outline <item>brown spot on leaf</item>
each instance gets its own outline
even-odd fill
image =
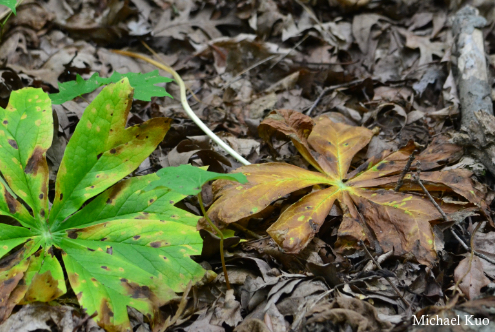
[[[382,162],[384,163],[379,164],[377,167],[378,170],[382,170],[386,165],[386,162]]]
[[[3,123],[5,125],[7,125],[8,124],[8,120],[4,120]]]
[[[108,247],[106,250],[106,253],[112,255],[113,253],[113,248],[112,247]]]
[[[100,240],[101,241],[106,241],[108,239],[105,237]]]
[[[112,203],[112,199],[108,198],[110,199],[107,199],[106,204],[111,204]]]
[[[71,239],[77,239],[78,235],[78,231],[79,233],[80,229],[73,229],[68,231],[67,232],[67,236]]]
[[[18,149],[18,146],[16,141],[11,139],[9,139],[8,142],[14,149]]]
[[[97,155],[97,160],[99,160],[102,155],[102,153],[101,153]]]
[[[46,302],[51,301],[62,295],[63,291],[58,288],[59,280],[53,278],[51,271],[47,271],[42,274],[36,274],[31,283],[25,295],[24,300],[28,302],[33,302],[37,301],[42,302]]]
[[[106,266],[101,266],[101,268],[107,271],[111,270]]]
[[[149,203],[153,203],[154,201],[154,199],[150,199],[149,202]]]
[[[319,229],[318,228],[317,223],[316,225],[313,221],[313,219],[309,219],[309,222],[308,220],[310,228],[315,232]]]
[[[59,198],[61,202],[63,199],[63,193],[60,193]]]
[[[103,299],[101,303],[100,308],[98,313],[100,318],[99,325],[109,330],[112,328],[112,330],[116,330],[116,326],[112,323],[112,319],[114,315],[113,311],[111,310],[107,300]]]
[[[43,209],[40,210],[40,214],[44,219],[45,215],[45,210]]]
[[[110,150],[111,155],[112,154],[115,154],[116,153],[116,149],[114,148]]]
[[[44,165],[46,165],[46,160],[43,155],[44,151],[41,147],[37,146],[33,152],[26,165],[25,172],[27,174],[32,174],[37,175],[38,171],[39,168],[42,167],[42,170]]]
[[[92,252],[96,251],[95,250],[91,248],[88,247],[87,249]]]
[[[8,206],[9,210],[10,213],[13,214],[17,212],[17,207],[18,201],[11,196],[9,192],[5,189],[4,190],[4,196]]]
[[[168,245],[168,242],[164,241],[165,240],[161,240],[159,241],[155,241],[150,243],[150,246],[154,248],[158,248],[163,247]]]
[[[124,286],[126,289],[129,296],[133,298],[141,298],[150,299],[154,296],[151,291],[149,287],[145,286],[140,286],[136,283],[126,281],[128,282],[125,282]]]
[[[132,238],[135,240],[138,240],[141,236],[140,235],[136,235]]]
[[[43,199],[44,197],[43,193],[40,193],[39,198],[39,199]]]

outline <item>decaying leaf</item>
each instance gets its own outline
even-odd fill
[[[462,260],[457,267],[454,272],[454,279],[457,283],[462,277],[462,280],[459,285],[459,287],[467,298],[467,299],[472,300],[480,295],[481,288],[487,286],[491,281],[484,275],[482,262],[480,258],[474,255],[470,265],[470,257],[467,257]]]
[[[145,191],[141,190],[160,178],[155,174],[121,180],[140,165],[153,151],[162,140],[170,125],[170,118],[155,118],[136,126],[125,128],[134,91],[125,77],[117,83],[106,86],[85,110],[64,154],[55,185],[55,198],[50,210],[48,204],[48,172],[46,153],[53,138],[53,128],[50,98],[40,89],[29,88],[13,92],[7,109],[0,108],[0,165],[5,182],[0,181],[0,214],[15,218],[23,227],[0,223],[0,258],[3,262],[0,269],[0,322],[7,318],[16,304],[52,301],[67,292],[65,276],[56,252],[61,254],[69,282],[81,305],[89,316],[96,313],[96,320],[100,326],[112,331],[131,331],[127,308],[132,307],[144,314],[154,326],[154,330],[159,329],[161,319],[158,308],[184,290],[189,282],[195,283],[203,277],[204,269],[189,258],[189,254],[201,254],[202,239],[195,229],[198,217],[173,206],[186,196],[162,187]],[[80,209],[90,198],[94,199]]]
[[[430,201],[419,194],[408,192],[420,190],[408,175],[405,179],[406,183],[399,192],[392,191],[398,179],[398,175],[404,168],[415,146],[412,142],[395,152],[387,151],[372,158],[350,173],[351,163],[355,155],[369,143],[373,134],[369,129],[333,122],[325,116],[319,116],[314,126],[310,118],[294,111],[278,110],[271,113],[260,126],[260,136],[267,139],[276,132],[287,135],[301,154],[319,173],[282,163],[272,163],[244,166],[235,171],[246,174],[249,183],[244,185],[234,184],[227,180],[219,180],[213,184],[216,200],[207,214],[212,218],[228,224],[263,210],[274,201],[294,191],[313,186],[313,191],[286,209],[268,230],[269,235],[288,253],[297,253],[305,247],[318,231],[336,201],[345,213],[339,230],[337,243],[341,251],[356,248],[359,240],[374,245],[378,244],[385,252],[392,250],[395,255],[412,254],[418,262],[431,265],[436,258],[435,241],[430,221],[441,218],[439,212]],[[477,196],[468,171],[452,170],[448,172],[423,172],[421,176],[430,191],[454,192],[480,207],[484,206],[481,197]],[[416,158],[425,162],[420,167],[425,171],[441,166],[441,162],[461,149],[443,141],[441,146],[432,145]]]

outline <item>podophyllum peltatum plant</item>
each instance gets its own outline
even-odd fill
[[[353,157],[369,143],[373,135],[370,129],[334,122],[326,116],[319,116],[316,121],[298,112],[289,110],[278,110],[272,112],[259,126],[260,137],[268,141],[275,133],[284,135],[290,139],[299,152],[317,172],[284,163],[272,163],[244,166],[234,171],[244,173],[249,181],[245,185],[225,180],[218,180],[213,185],[215,201],[207,212],[211,219],[228,223],[257,214],[273,202],[295,191],[305,188],[313,188],[311,192],[283,211],[278,219],[267,231],[286,253],[299,253],[317,233],[334,204],[338,202],[344,213],[338,232],[337,249],[345,252],[359,248],[361,240],[374,248],[381,247],[385,252],[392,251],[397,256],[409,256],[422,264],[431,265],[435,262],[437,246],[431,222],[441,218],[439,211],[423,194],[420,186],[413,181],[409,173],[399,193],[393,190],[411,154],[416,148],[413,141],[397,151],[384,151],[353,170],[350,169]],[[449,213],[474,205],[484,211],[488,210],[482,194],[476,190],[468,170],[431,171],[462,154],[461,148],[437,138],[416,159],[421,162],[421,176],[427,189],[439,197],[438,202]],[[460,204],[447,204],[439,198],[445,195],[467,200]],[[484,215],[491,221],[489,215]]]
[[[53,204],[49,203],[48,186],[48,168],[45,155],[52,142],[53,127],[50,97],[40,89],[28,88],[13,92],[6,110],[0,107],[0,168],[4,180],[0,186],[0,214],[11,217],[8,222],[0,224],[0,322],[8,316],[15,305],[38,301],[46,302],[54,300],[67,292],[62,261],[65,267],[69,282],[81,305],[89,315],[97,313],[96,319],[100,325],[110,331],[131,331],[126,307],[133,307],[149,317],[156,331],[160,326],[158,308],[185,289],[188,283],[200,280],[205,271],[188,256],[200,253],[202,241],[195,228],[198,217],[173,206],[186,196],[163,187],[142,191],[147,185],[159,178],[154,174],[121,180],[138,167],[162,140],[169,127],[170,119],[155,118],[140,125],[125,128],[134,90],[125,77],[117,83],[107,86],[86,109],[67,147],[57,176]]]

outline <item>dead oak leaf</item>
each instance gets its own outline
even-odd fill
[[[406,37],[406,42],[405,46],[412,49],[419,49],[420,55],[418,66],[421,66],[433,62],[433,55],[437,56],[441,58],[444,56],[447,45],[442,42],[432,42],[429,36],[424,37],[416,35],[410,31],[403,29],[397,29],[401,34]]]
[[[461,261],[457,267],[454,272],[454,279],[457,283],[462,277],[459,287],[464,294],[468,300],[472,300],[481,294],[481,288],[482,288],[488,285],[490,281],[484,274],[483,269],[483,265],[480,258],[474,255],[470,265],[470,257],[467,257]]]
[[[313,127],[312,119],[297,112],[288,110],[278,110],[272,112],[259,127],[260,137],[268,139],[276,132],[287,136],[306,160],[320,172],[314,172],[284,163],[272,163],[244,166],[235,171],[245,173],[249,182],[243,185],[222,180],[214,183],[213,188],[216,200],[208,212],[211,218],[228,224],[261,211],[276,200],[297,190],[314,186],[314,190],[286,209],[275,223],[267,230],[271,237],[288,253],[298,253],[308,244],[318,231],[336,201],[346,214],[339,230],[337,243],[341,251],[356,248],[358,241],[366,240],[371,244],[378,243],[384,251],[392,251],[398,256],[411,254],[420,263],[431,265],[436,259],[435,241],[430,222],[441,217],[438,211],[430,201],[415,193],[396,192],[386,189],[397,182],[398,175],[404,168],[415,146],[412,142],[395,152],[385,151],[351,172],[349,170],[354,156],[369,143],[373,135],[371,130],[333,122],[325,116],[319,117]],[[483,202],[476,194],[468,173],[455,171],[441,172],[424,172],[430,191],[454,192],[481,208]],[[419,160],[425,159],[424,171],[438,167],[439,163],[430,161],[436,153],[437,160],[445,159],[445,151],[456,152],[455,145],[443,142],[443,148],[431,146],[418,156]],[[408,176],[405,188],[416,191],[416,187]]]

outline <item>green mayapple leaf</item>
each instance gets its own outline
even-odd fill
[[[12,11],[16,16],[16,10],[17,0],[0,0],[0,5],[6,6],[7,7],[12,10]]]
[[[126,78],[118,83],[108,86],[87,107],[67,147],[59,169],[55,189],[55,197],[49,217],[52,231],[60,230],[60,224],[68,217],[79,209],[85,201],[97,195],[137,168],[146,157],[150,155],[158,144],[163,138],[170,125],[170,118],[155,118],[137,126],[125,129],[125,125],[132,101],[133,90]]]
[[[144,192],[140,189],[159,177],[154,174],[126,180],[111,188],[98,197],[67,221],[71,228],[80,227],[68,231],[58,244],[64,251],[63,258],[72,287],[82,305],[89,312],[102,312],[100,324],[105,327],[112,325],[124,330],[130,328],[127,316],[126,306],[133,306],[151,319],[158,307],[174,297],[176,292],[183,291],[189,281],[198,282],[204,274],[203,268],[187,257],[201,253],[202,240],[195,228],[197,217],[172,205],[186,196],[167,190],[155,190]]]
[[[156,332],[163,322],[158,308],[185,289],[189,282],[198,282],[204,275],[204,269],[188,257],[201,253],[202,241],[195,227],[199,218],[174,206],[186,196],[169,188],[159,187],[144,191],[145,187],[160,178],[155,174],[121,180],[139,166],[154,150],[163,139],[170,126],[170,119],[155,118],[136,126],[125,128],[134,91],[126,77],[114,84],[106,86],[86,109],[67,146],[55,184],[55,197],[49,211],[48,196],[48,170],[45,155],[51,143],[53,128],[50,100],[42,90],[29,88],[14,92],[6,109],[0,108],[0,167],[4,181],[0,181],[0,213],[19,221],[14,224],[0,223],[0,323],[7,318],[15,305],[38,301],[45,302],[52,301],[67,292],[66,276],[81,305],[90,316],[95,312],[98,324],[110,331],[131,331],[126,307],[133,307],[148,317]]]
[[[154,84],[163,83],[167,83],[173,81],[172,79],[160,76],[157,70],[147,73],[131,73],[121,74],[115,71],[110,78],[101,78],[98,73],[94,73],[88,80],[85,80],[78,74],[75,81],[70,81],[63,83],[59,83],[59,93],[49,94],[53,104],[61,104],[84,94],[92,92],[101,86],[112,83],[116,83],[125,77],[128,78],[130,84],[134,89],[134,98],[139,100],[150,101],[152,97],[162,97],[166,96],[172,98],[172,96],[166,92],[164,88],[156,86]]]
[[[153,189],[159,187],[166,187],[171,189],[184,195],[196,195],[200,192],[203,185],[209,181],[221,179],[235,181],[239,182],[243,184],[247,183],[247,179],[245,175],[241,173],[237,173],[225,174],[207,171],[200,168],[189,165],[181,165],[177,167],[168,167],[160,169],[156,174],[161,178],[153,182],[147,186],[145,190]]]
[[[0,169],[10,189],[33,209],[34,220],[21,203],[14,200],[3,184],[0,185],[3,195],[3,200],[0,200],[0,214],[8,215],[18,219],[25,226],[32,226],[36,223],[44,222],[46,216],[48,212],[48,167],[45,156],[48,149],[51,145],[53,134],[53,119],[51,113],[51,101],[42,89],[28,88],[12,92],[9,103],[6,109],[0,108]]]

